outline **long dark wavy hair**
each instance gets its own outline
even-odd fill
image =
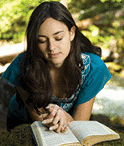
[[[30,95],[27,100],[27,104],[31,104],[38,112],[38,108],[43,107],[44,107],[49,103],[54,101],[52,101],[53,89],[53,85],[51,77],[49,71],[49,65],[43,54],[39,48],[38,43],[38,32],[41,25],[47,18],[52,18],[59,21],[67,25],[69,32],[74,25],[76,29],[75,32],[75,37],[73,41],[71,43],[71,47],[70,52],[65,61],[66,62],[63,66],[64,69],[63,74],[63,79],[65,83],[66,89],[65,94],[66,92],[67,98],[71,95],[75,93],[78,85],[79,85],[80,88],[81,82],[81,70],[84,66],[81,57],[81,53],[84,52],[91,52],[101,56],[101,49],[92,45],[89,39],[84,36],[79,30],[74,21],[70,13],[67,8],[60,3],[58,2],[50,1],[52,2],[45,2],[40,4],[33,12],[30,18],[29,23],[27,29],[27,49],[23,55],[23,59],[21,63],[21,67],[20,82],[22,87],[29,92]]]

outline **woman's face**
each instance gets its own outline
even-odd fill
[[[44,55],[48,62],[56,67],[61,67],[64,61],[69,54],[71,45],[71,41],[74,39],[75,33],[75,27],[72,27],[70,31],[69,31],[67,26],[63,23],[52,18],[49,18],[44,21],[44,22],[40,27],[38,35],[39,45],[40,49]]]

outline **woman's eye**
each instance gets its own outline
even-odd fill
[[[57,38],[54,40],[59,41],[63,40],[61,39],[63,38]]]
[[[47,40],[42,41],[44,40],[38,40],[38,42],[42,44],[47,42]]]

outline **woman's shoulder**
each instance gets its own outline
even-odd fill
[[[89,74],[91,61],[90,56],[84,53],[82,53],[81,56],[83,63],[84,66],[81,71],[82,76],[82,80],[83,82],[88,74]]]
[[[97,55],[93,53],[82,53],[81,56],[82,56],[82,60],[84,64],[84,65],[89,62],[89,63],[93,63],[97,65],[99,65],[104,64],[103,60]]]
[[[84,70],[80,71],[82,72],[82,77],[83,81],[86,77],[92,77],[96,75],[100,76],[99,75],[99,72],[101,72],[101,74],[105,74],[106,72],[110,77],[110,74],[107,68],[107,67],[102,59],[97,55],[93,53],[82,53],[82,59],[84,66]]]
[[[8,67],[4,73],[3,72],[2,78],[4,78],[9,82],[15,85],[19,85],[19,80],[20,70],[20,66],[21,62],[23,59],[23,57],[24,53],[22,53],[18,55],[12,62]]]
[[[17,64],[21,63],[22,59],[23,61],[24,53],[20,53],[12,62],[11,64]]]
[[[106,69],[106,66],[103,60],[97,55],[93,53],[83,53],[81,54],[82,56],[82,60],[85,68],[84,69],[90,68],[89,69],[89,71],[95,70],[100,68],[104,68],[105,67]]]
[[[79,90],[79,94],[78,99],[76,105],[76,106],[80,104],[84,103],[88,101],[92,98],[95,97],[100,90],[103,89],[104,86],[111,77],[111,75],[105,64],[99,56],[95,54],[91,53],[86,53],[82,54],[82,59],[85,67],[84,70],[81,71],[82,75],[82,85],[80,89]]]

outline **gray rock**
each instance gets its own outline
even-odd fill
[[[1,112],[5,109],[3,108],[8,108],[10,99],[14,94],[15,92],[14,86],[10,83],[8,82],[4,79],[0,78],[0,112]]]

